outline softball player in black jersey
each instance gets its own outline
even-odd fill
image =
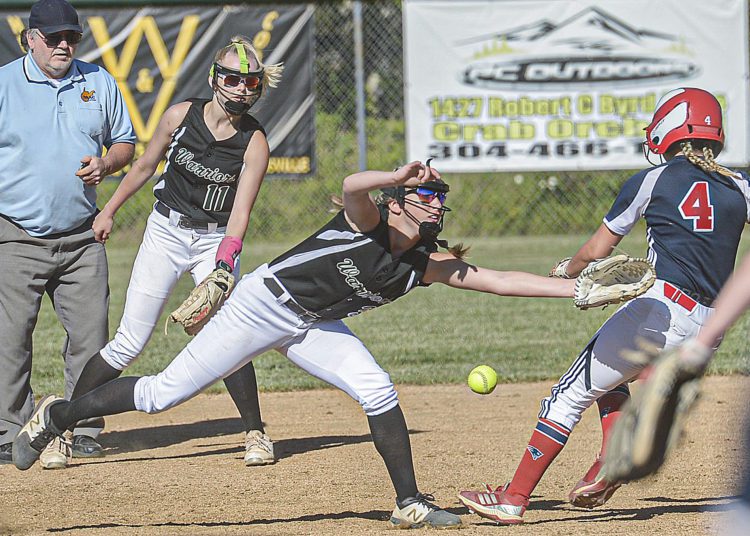
[[[562,449],[585,409],[598,402],[603,434],[600,455],[604,455],[607,437],[629,395],[627,383],[637,377],[643,367],[623,358],[623,350],[637,350],[637,340],[642,339],[660,348],[672,348],[697,333],[710,314],[712,302],[732,271],[741,234],[750,215],[750,183],[746,175],[723,168],[713,158],[723,149],[724,137],[721,108],[715,97],[706,91],[694,88],[681,88],[667,93],[658,103],[651,123],[646,130],[646,146],[651,153],[665,158],[666,162],[635,174],[624,185],[601,226],[562,269],[569,278],[579,274],[592,260],[607,256],[642,216],[646,221],[649,259],[655,264],[657,280],[649,291],[619,308],[595,334],[572,365],[543,401],[537,424],[514,477],[504,488],[460,492],[459,499],[479,515],[503,524],[521,524],[531,494],[546,470]],[[619,487],[619,483],[608,481],[598,458],[569,494],[569,500],[576,506],[591,508],[604,504]]]
[[[166,156],[166,166],[154,189],[157,201],[148,221],[141,246],[133,266],[123,316],[114,338],[88,362],[73,394],[75,398],[119,375],[142,351],[151,336],[165,304],[179,278],[188,271],[197,285],[220,263],[229,271],[239,275],[239,255],[253,205],[268,165],[269,149],[263,128],[256,119],[247,113],[264,88],[278,85],[281,69],[279,65],[262,65],[248,39],[238,36],[217,52],[209,76],[209,82],[214,92],[212,100],[193,99],[172,106],[165,112],[143,156],[138,159],[92,225],[96,238],[103,242],[110,236],[116,211],[155,174],[158,163]],[[265,433],[260,414],[255,373],[252,363],[248,363],[224,381],[241,415],[246,431],[245,465],[261,465],[275,462],[273,444]]]
[[[470,265],[461,259],[461,248],[453,247],[446,253],[436,251],[438,245],[448,245],[437,237],[442,225],[448,187],[429,167],[414,161],[393,172],[367,171],[348,176],[343,183],[343,209],[326,225],[284,255],[244,276],[220,311],[161,374],[147,378],[119,378],[71,402],[50,398],[41,403],[33,418],[42,419],[42,428],[26,429],[15,439],[16,467],[25,468],[56,432],[83,418],[136,410],[152,413],[165,410],[191,398],[221,378],[227,376],[264,351],[275,349],[301,368],[346,392],[361,404],[367,416],[376,450],[382,456],[396,492],[396,505],[389,523],[408,529],[425,525],[444,528],[460,526],[460,517],[434,506],[431,495],[419,493],[415,477],[407,428],[393,383],[364,345],[340,319],[390,303],[415,288],[438,282],[457,288],[511,296],[572,297],[575,282],[518,272],[500,272]],[[376,203],[368,193],[385,187],[386,194]]]

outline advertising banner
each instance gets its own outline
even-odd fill
[[[723,106],[727,142],[719,160],[727,165],[742,166],[748,165],[748,13],[746,0],[663,0],[656,2],[649,0],[404,0],[405,87],[407,150],[409,160],[433,157],[439,170],[456,172],[546,170],[622,169],[643,167],[644,130],[660,97],[676,87],[699,87],[714,93]]]
[[[78,9],[85,35],[76,52],[76,58],[103,66],[116,80],[126,102],[138,139],[135,156],[140,155],[153,134],[164,111],[172,104],[194,97],[210,98],[209,72],[216,50],[228,44],[234,35],[243,35],[250,38],[266,64],[284,62],[285,70],[280,86],[269,91],[251,112],[265,127],[271,151],[269,174],[300,175],[314,172],[313,53],[313,7],[309,5],[234,5],[230,6],[199,6],[108,9]],[[24,55],[18,37],[27,23],[28,12],[0,11],[0,65]]]

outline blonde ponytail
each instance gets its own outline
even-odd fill
[[[712,149],[705,145],[702,150],[702,154],[693,149],[690,140],[680,143],[681,152],[688,160],[692,164],[702,169],[707,172],[715,172],[728,177],[732,178],[736,177],[736,173],[722,166],[715,161]]]

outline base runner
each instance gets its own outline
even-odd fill
[[[513,478],[506,486],[493,489],[460,492],[459,499],[474,513],[502,524],[521,524],[531,494],[547,469],[562,449],[585,409],[598,401],[603,435],[601,455],[605,449],[608,435],[629,395],[627,383],[637,377],[643,367],[622,357],[623,350],[638,350],[637,341],[642,338],[658,348],[671,348],[697,333],[710,314],[712,302],[733,269],[741,234],[750,214],[750,184],[746,175],[721,167],[714,159],[723,146],[722,110],[716,98],[706,91],[694,88],[680,88],[667,93],[658,103],[652,122],[646,130],[646,145],[652,153],[664,157],[666,162],[637,173],[626,182],[601,226],[573,257],[558,264],[551,275],[574,277],[592,260],[607,256],[642,216],[646,221],[649,259],[656,267],[657,281],[650,290],[621,307],[594,335],[569,369],[542,402],[537,424]],[[568,495],[575,506],[591,508],[604,504],[620,485],[608,480],[598,456],[596,461]]]

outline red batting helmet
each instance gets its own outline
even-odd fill
[[[657,104],[651,124],[646,129],[646,140],[649,150],[656,154],[664,154],[672,144],[681,140],[694,139],[702,139],[714,141],[720,144],[719,151],[724,145],[724,136],[721,107],[717,99],[710,93],[704,90],[696,88],[679,88],[669,92],[662,97]]]

